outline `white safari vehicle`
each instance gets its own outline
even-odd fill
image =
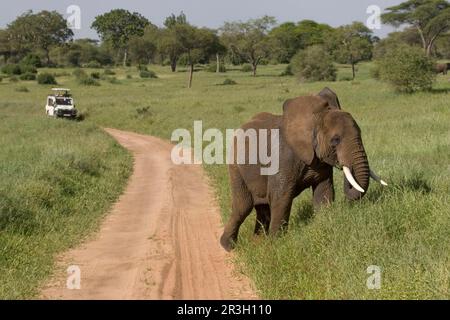
[[[75,118],[77,115],[77,111],[75,107],[73,99],[70,93],[70,89],[62,88],[52,88],[53,94],[48,95],[45,109],[48,116],[58,117],[62,117]]]

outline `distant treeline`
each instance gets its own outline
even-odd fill
[[[73,39],[74,35],[62,15],[54,11],[27,12],[18,17],[8,25],[6,29],[0,29],[0,54],[3,64],[19,64],[24,61],[37,67],[44,66],[99,67],[109,65],[137,65],[153,63],[171,66],[172,71],[176,71],[178,65],[190,66],[192,70],[195,64],[212,64],[220,72],[222,63],[237,65],[246,63],[250,65],[255,75],[258,65],[272,63],[289,63],[296,54],[312,46],[318,46],[335,62],[355,66],[358,62],[381,57],[394,47],[403,44],[424,48],[425,55],[438,58],[450,58],[450,15],[449,2],[442,0],[411,0],[387,9],[382,16],[383,23],[397,26],[405,25],[403,31],[391,33],[387,38],[379,39],[361,21],[335,28],[310,20],[277,24],[274,18],[267,16],[246,21],[226,22],[217,30],[197,27],[189,23],[184,13],[167,17],[162,27],[156,26],[141,14],[121,9],[116,9],[96,17],[91,26],[98,34],[101,41],[89,39]]]

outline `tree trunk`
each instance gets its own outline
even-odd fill
[[[171,57],[170,60],[171,70],[172,72],[176,72],[177,63],[177,59],[175,57]]]
[[[256,77],[257,65],[254,63],[252,63],[253,75],[253,77]]]
[[[351,62],[352,68],[352,80],[356,79],[355,78],[355,65],[353,61]]]
[[[47,49],[45,49],[46,56],[47,66],[49,66],[51,61],[50,62],[49,50]]]
[[[190,64],[189,73],[188,88],[191,88],[192,87],[192,83],[194,68],[194,64],[192,63]]]
[[[126,67],[127,65],[128,51],[126,48],[124,51],[123,63],[123,67]]]
[[[216,73],[220,73],[220,60],[219,53],[216,53]]]

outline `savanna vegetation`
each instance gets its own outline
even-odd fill
[[[450,195],[449,77],[433,73],[434,62],[450,58],[448,42],[448,2],[439,0],[410,0],[399,6],[388,8],[382,18],[385,23],[408,25],[403,31],[393,33],[384,39],[378,39],[363,24],[355,23],[336,28],[309,20],[278,24],[270,17],[225,23],[218,31],[192,26],[184,14],[169,16],[162,27],[155,26],[142,15],[124,10],[115,10],[98,17],[92,25],[103,40],[75,39],[57,12],[26,13],[0,31],[0,54],[3,58],[0,79],[0,298],[27,298],[36,296],[39,286],[51,272],[56,254],[76,244],[93,230],[121,191],[130,172],[132,158],[99,128],[110,127],[158,136],[169,140],[173,129],[192,128],[193,120],[202,120],[204,128],[237,128],[256,113],[264,111],[281,114],[281,105],[287,98],[319,92],[325,85],[336,91],[344,109],[350,111],[360,126],[370,163],[390,185],[386,188],[372,184],[366,197],[357,203],[349,203],[343,198],[341,174],[335,173],[336,203],[313,213],[310,193],[305,192],[294,202],[289,232],[278,238],[252,238],[254,219],[248,218],[242,229],[234,261],[253,281],[261,298],[285,299],[348,298],[384,299],[450,298],[450,244],[448,240]],[[44,110],[45,97],[54,83],[72,89],[82,121],[66,121],[46,118]],[[224,220],[230,212],[230,196],[226,165],[205,166],[217,193]],[[366,285],[369,265],[381,266],[382,284],[380,290],[369,290]],[[39,25],[39,32],[32,32],[24,24]],[[42,18],[53,23],[42,24]]]

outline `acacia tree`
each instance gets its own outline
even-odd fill
[[[366,27],[362,22],[353,22],[352,24],[339,27],[330,34],[327,45],[329,49],[331,49],[336,60],[341,63],[347,63],[351,65],[352,69],[352,76],[354,80],[356,74],[355,67],[356,64],[361,61],[370,59],[372,55],[373,44],[371,35],[372,31]]]
[[[147,64],[151,62],[157,50],[157,43],[158,27],[151,25],[149,25],[145,28],[143,36],[134,36],[130,38],[129,42],[129,46],[130,56],[131,60],[139,64]]]
[[[12,52],[9,40],[9,34],[7,30],[0,29],[0,55],[3,56],[4,60],[5,65],[6,64],[10,56],[11,56]]]
[[[428,56],[430,56],[435,42],[438,37],[450,29],[450,3],[444,0],[409,0],[398,5],[390,7],[386,9],[387,12],[381,15],[383,23],[392,25],[397,27],[405,24],[414,27],[419,34],[421,39],[423,48]]]
[[[218,36],[212,30],[205,28],[198,28],[187,23],[177,25],[172,28],[175,33],[177,42],[180,46],[180,52],[186,55],[189,69],[188,88],[191,88],[192,84],[194,69],[195,64],[201,61],[209,58],[212,54],[216,53],[220,45]]]
[[[176,72],[177,63],[180,56],[183,52],[183,48],[179,41],[179,36],[178,32],[182,31],[184,26],[188,25],[187,19],[185,14],[182,12],[177,16],[173,14],[165,19],[164,24],[165,28],[160,32],[158,39],[158,51],[163,54],[168,56],[172,72]]]
[[[257,67],[261,61],[261,59],[269,57],[272,47],[268,37],[268,33],[270,29],[276,22],[275,18],[267,16],[262,17],[262,18],[249,20],[246,22],[226,22],[221,29],[221,37],[231,53],[239,56],[252,65],[253,75],[256,76]]]
[[[10,24],[8,26],[9,37],[11,44],[16,50],[18,52],[25,52],[34,49],[43,50],[48,64],[50,64],[50,57],[49,53],[52,46],[61,45],[73,37],[73,31],[67,26],[67,22],[62,15],[54,11],[42,11],[35,14],[31,11],[28,11],[20,16]]]
[[[151,23],[144,17],[136,12],[132,13],[123,9],[116,9],[96,17],[91,27],[96,30],[102,40],[110,42],[114,48],[114,49],[123,51],[123,65],[126,66],[127,58],[128,58],[129,42],[130,38],[134,36],[142,36],[144,33],[144,28]]]

